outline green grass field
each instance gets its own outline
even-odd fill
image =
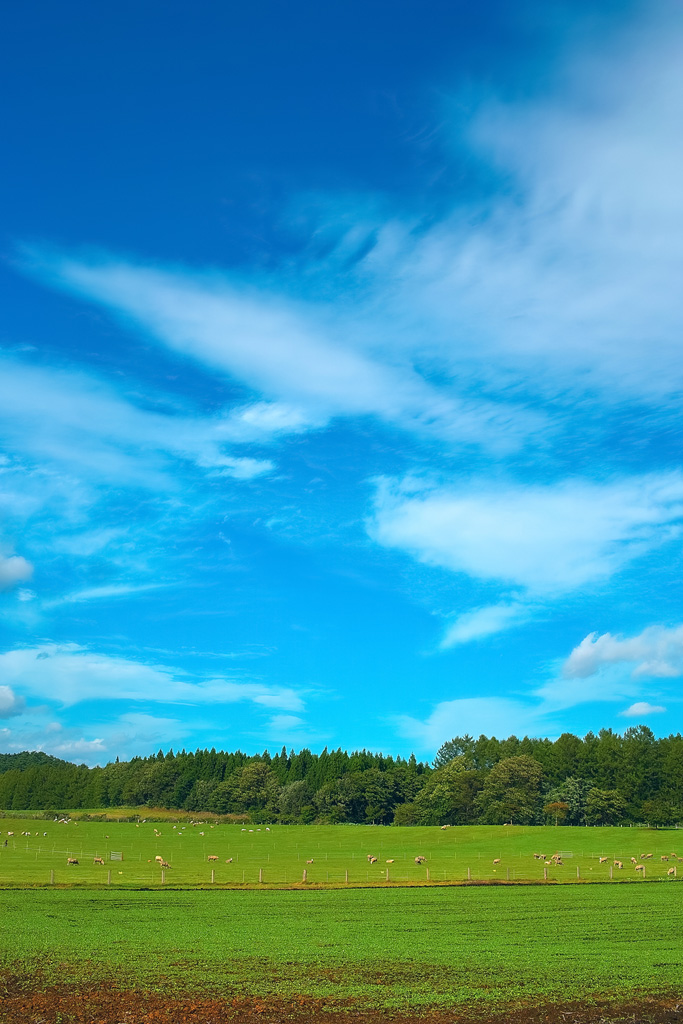
[[[549,882],[609,881],[611,868],[614,881],[640,881],[630,857],[645,865],[645,878],[674,881],[666,872],[672,868],[683,877],[683,864],[676,859],[683,854],[683,836],[672,830],[655,831],[632,828],[599,828],[475,826],[444,829],[359,826],[246,826],[232,824],[134,823],[72,821],[68,824],[22,818],[0,818],[0,885],[48,884],[53,871],[55,884],[105,884],[110,870],[112,884],[135,887],[161,884],[161,870],[154,858],[159,855],[172,866],[165,873],[165,883],[177,886],[210,884],[213,869],[216,885],[257,885],[261,871],[264,884],[298,885],[306,869],[308,884],[339,885],[350,884],[386,883],[388,870],[390,883],[415,883],[434,882],[456,882],[468,879],[483,881],[542,881],[546,869]],[[563,866],[546,866],[532,854],[550,854],[562,852]],[[67,866],[67,857],[78,858],[79,866]],[[105,866],[92,864],[94,856],[104,858]],[[426,857],[425,864],[415,865],[417,855]],[[112,852],[122,854],[122,861],[111,860]],[[623,863],[621,871],[613,866],[615,858]],[[378,859],[373,865],[368,862],[369,853]],[[653,854],[643,862],[641,854]]]
[[[387,1009],[463,1006],[510,1006],[517,1003],[605,999],[617,1003],[644,997],[666,997],[680,990],[683,962],[683,919],[678,886],[663,885],[600,886],[468,887],[402,889],[125,891],[72,889],[4,890],[0,920],[0,948],[4,969],[25,975],[32,985],[98,983],[116,979],[116,985],[173,994],[190,992],[214,997],[302,995]]]

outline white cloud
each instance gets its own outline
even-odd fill
[[[444,742],[454,736],[468,733],[474,736],[484,734],[489,736],[506,737],[513,734],[520,736],[539,728],[539,721],[545,735],[554,731],[553,725],[543,718],[543,708],[538,705],[502,697],[488,697],[462,698],[442,702],[436,705],[427,719],[423,721],[410,716],[396,716],[392,720],[400,734],[420,744],[423,748],[436,749]]]
[[[314,303],[297,302],[277,292],[270,281],[264,286],[232,283],[226,276],[164,270],[109,260],[80,260],[35,252],[28,255],[27,267],[47,281],[100,302],[140,325],[173,351],[235,378],[266,399],[231,413],[216,428],[217,435],[256,439],[264,432],[274,434],[320,428],[335,416],[376,416],[403,429],[430,434],[457,443],[483,444],[504,451],[518,446],[524,436],[548,427],[545,418],[504,401],[465,398],[451,389],[438,389],[413,369],[412,361],[389,344],[376,356],[364,350],[361,338],[376,335],[379,325],[368,322],[359,331],[356,320],[366,318],[362,311],[352,313]]]
[[[85,755],[92,757],[92,755],[105,752],[107,748],[103,739],[99,738],[87,741],[84,737],[55,744],[52,746],[50,751],[53,755],[68,759]]]
[[[652,705],[646,702],[636,702],[619,714],[625,717],[635,717],[640,718],[654,714],[662,713],[667,710],[664,706]]]
[[[24,557],[15,555],[9,556],[4,556],[0,553],[0,591],[11,589],[19,583],[28,581],[32,577],[33,571],[33,566]]]
[[[268,725],[271,734],[278,733],[282,734],[285,733],[290,734],[292,731],[299,732],[306,722],[300,717],[289,715],[276,715],[269,720]]]
[[[25,705],[23,698],[17,697],[11,688],[6,685],[0,685],[0,718],[8,718],[22,713]]]
[[[59,597],[42,602],[42,607],[47,609],[64,604],[89,602],[95,600],[105,600],[118,598],[159,589],[168,584],[150,583],[148,584],[115,584],[89,588],[67,593]]]
[[[0,655],[0,676],[28,696],[71,706],[85,701],[112,700],[143,700],[157,703],[199,705],[219,705],[245,701],[286,711],[299,711],[303,706],[302,696],[296,690],[216,678],[196,681],[172,668],[96,653],[76,644],[43,644],[36,647],[15,649]]]
[[[677,677],[683,674],[683,626],[670,627],[650,626],[634,637],[622,638],[606,633],[599,636],[595,632],[588,635],[571,653],[563,667],[563,675],[568,678],[588,678],[610,665],[626,664],[632,666],[633,677],[656,677],[660,678]]]
[[[242,480],[269,473],[274,467],[270,460],[243,456],[223,450],[228,440],[240,440],[237,429],[229,429],[230,416],[198,416],[151,411],[138,405],[94,377],[83,373],[29,366],[3,357],[0,378],[0,428],[7,444],[15,451],[49,464],[65,467],[94,480],[116,480],[119,485],[140,486],[151,489],[173,490],[176,486],[173,468],[176,460],[186,460],[205,470]],[[95,540],[97,531],[87,531]]]
[[[384,546],[402,549],[421,561],[481,579],[515,585],[535,594],[561,594],[608,577],[632,559],[677,534],[683,513],[683,477],[679,473],[628,479],[605,485],[572,480],[549,486],[498,486],[430,488],[415,481],[381,481],[376,492],[373,520],[369,524],[370,536]]]
[[[439,645],[440,649],[445,650],[458,645],[485,638],[512,628],[528,620],[533,614],[533,608],[521,603],[511,602],[478,608],[459,615],[447,629]]]

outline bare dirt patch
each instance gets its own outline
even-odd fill
[[[112,985],[84,986],[53,986],[39,990],[30,986],[25,978],[6,976],[0,978],[0,1024],[237,1024],[403,1024],[675,1024],[683,1021],[683,999],[643,999],[637,1002],[616,1004],[600,1001],[589,1004],[567,1003],[518,1005],[500,1008],[459,1007],[411,1011],[367,1009],[352,1000],[334,1002],[302,996],[288,999],[238,997],[217,999],[182,996],[173,997],[149,991],[119,989]]]

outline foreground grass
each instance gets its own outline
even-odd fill
[[[118,985],[168,993],[190,992],[221,997],[287,997],[299,995],[390,1009],[481,1005],[488,1008],[524,1002],[608,999],[616,1002],[669,995],[680,989],[683,965],[683,927],[679,886],[660,885],[285,891],[170,891],[4,890],[0,918],[0,962],[4,969],[44,986],[55,983],[90,984],[115,979]]]

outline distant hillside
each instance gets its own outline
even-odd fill
[[[25,770],[32,767],[49,765],[54,766],[62,766],[70,764],[70,762],[64,761],[40,751],[24,751],[14,754],[6,754],[0,753],[0,774],[12,770]]]

